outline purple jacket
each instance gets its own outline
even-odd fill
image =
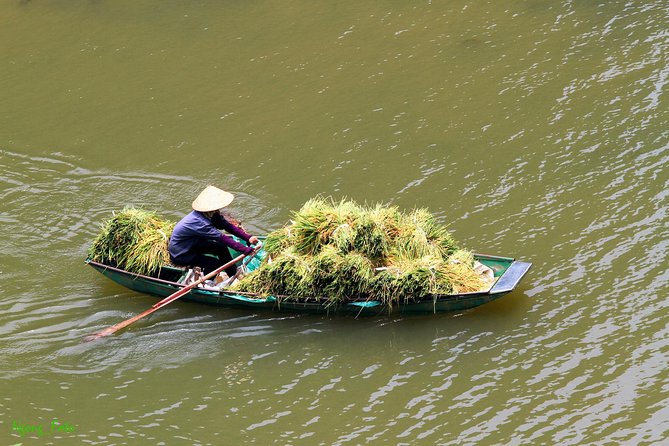
[[[231,248],[239,252],[247,254],[252,252],[253,248],[241,244],[235,241],[232,237],[222,234],[218,229],[222,229],[248,242],[251,236],[240,228],[232,224],[219,214],[215,214],[210,221],[200,211],[192,211],[177,223],[171,235],[168,248],[170,256],[173,262],[177,264],[187,264],[191,258],[191,250],[201,239],[209,239],[213,241],[219,241]]]

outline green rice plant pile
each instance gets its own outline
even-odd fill
[[[331,199],[318,197],[306,202],[299,211],[293,213],[290,223],[268,235],[263,246],[268,255],[262,265],[235,285],[238,290],[289,299],[308,298],[336,303],[351,300],[378,300],[388,304],[420,300],[429,296],[476,291],[487,287],[473,268],[474,260],[471,252],[461,249],[444,225],[440,224],[431,213],[424,209],[402,212],[395,206],[362,206],[347,200],[336,202]]]
[[[168,241],[176,223],[162,220],[154,213],[133,208],[126,208],[122,211],[113,213],[112,217],[104,222],[100,232],[93,242],[88,253],[90,259],[105,264],[115,266],[136,274],[151,275],[170,262],[168,250]]]

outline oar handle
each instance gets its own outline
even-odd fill
[[[166,305],[179,298],[200,284],[213,277],[248,256],[251,260],[259,250],[261,246],[257,246],[251,253],[240,255],[229,262],[223,265],[204,276],[164,299],[151,306],[156,310]]]
[[[254,249],[253,253],[249,255],[242,265],[242,268],[238,268],[235,274],[232,278],[228,279],[228,285],[231,285],[238,277],[243,271],[241,270],[249,263],[254,259],[255,255],[260,249],[263,246],[260,242]]]
[[[151,308],[158,309],[164,306],[177,299],[205,281],[217,275],[222,271],[228,268],[248,255],[251,255],[251,253],[247,254],[243,254],[233,259],[229,262],[221,266],[195,281],[182,288],[182,289],[169,296],[153,305]]]

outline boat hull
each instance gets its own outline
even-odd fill
[[[477,260],[493,269],[496,280],[494,284],[489,290],[481,292],[447,295],[435,295],[419,301],[409,300],[391,306],[377,301],[356,301],[333,304],[326,299],[302,301],[290,299],[278,299],[272,296],[263,298],[225,291],[216,291],[199,288],[195,288],[181,298],[190,301],[213,305],[229,307],[239,307],[260,310],[290,312],[323,313],[350,313],[358,315],[370,315],[385,314],[458,312],[470,309],[496,300],[515,289],[531,267],[530,263],[517,261],[511,258],[481,255],[476,255]],[[184,287],[174,278],[183,272],[178,269],[165,267],[158,278],[134,274],[123,270],[87,259],[86,263],[105,276],[120,285],[137,292],[165,298]]]

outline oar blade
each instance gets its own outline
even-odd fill
[[[155,311],[160,308],[151,308],[137,315],[122,322],[109,327],[94,334],[85,337],[84,340],[86,342],[90,342],[110,335],[147,316]]]

